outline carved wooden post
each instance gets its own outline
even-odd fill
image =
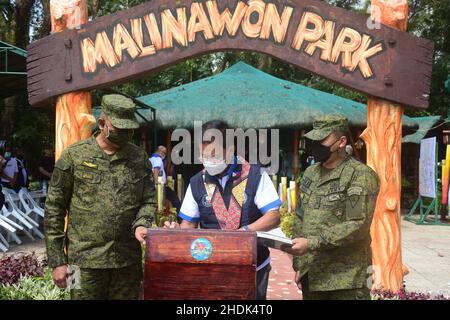
[[[368,99],[367,127],[361,136],[367,145],[367,164],[375,170],[380,178],[381,185],[371,228],[374,280],[374,287],[394,291],[400,290],[403,286],[403,273],[401,249],[401,230],[400,226],[401,216],[400,198],[401,194],[401,151],[403,106],[395,103],[375,98]],[[401,30],[406,32],[408,12],[408,5],[407,0],[372,0],[371,19]],[[395,87],[395,83],[390,83],[389,74],[385,74],[385,85]]]
[[[56,103],[56,109],[55,158],[58,159],[64,149],[75,142],[88,138],[91,134],[92,130],[92,126],[95,120],[92,114],[91,105],[91,96],[88,90],[83,92],[72,92],[59,96]],[[66,29],[78,28],[82,24],[88,21],[87,0],[52,0],[50,7],[51,15],[52,33],[60,32]],[[66,81],[71,81],[71,71],[69,67],[65,76]],[[65,45],[67,50],[71,49],[72,44],[69,40]]]

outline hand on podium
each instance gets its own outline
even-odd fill
[[[140,226],[135,229],[135,236],[138,241],[142,244],[145,244],[145,238],[147,234],[147,228],[142,226]]]
[[[176,221],[168,222],[170,221],[165,221],[163,227],[163,228],[168,229],[176,229],[181,228],[179,223],[175,222]]]
[[[174,221],[165,221],[163,227],[165,229],[197,229],[199,224],[190,222],[184,220],[180,223],[178,223]]]

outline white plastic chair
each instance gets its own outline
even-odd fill
[[[28,191],[28,193],[33,200],[37,205],[37,206],[43,210],[44,210],[44,207],[45,201],[42,201],[42,198],[46,198],[47,194],[44,190],[38,190],[36,191]]]
[[[10,243],[11,239],[17,243],[17,244],[21,244],[22,242],[18,236],[17,237],[16,231],[19,230],[24,231],[24,228],[20,225],[4,216],[8,214],[8,210],[4,205],[0,211],[0,222],[3,222],[7,233],[7,239],[6,241]],[[7,224],[10,227],[6,227]]]
[[[43,218],[44,216],[44,210],[40,207],[38,205],[32,197],[26,188],[22,188],[19,192],[18,195],[23,208],[26,215],[29,216],[34,213],[34,214]]]
[[[16,197],[18,200],[18,195],[12,190],[7,188],[3,188],[3,192],[5,196],[5,207],[7,208],[6,213],[4,210],[4,217],[10,218],[12,220],[16,222],[24,227],[24,232],[30,239],[35,240],[32,234],[33,233],[38,237],[42,239],[45,237],[38,228],[39,224],[32,219],[21,210],[20,210],[18,206],[14,200]]]
[[[1,234],[0,232],[0,251],[4,252],[8,251],[9,247],[8,243],[6,241]]]
[[[15,229],[10,225],[6,222],[4,221],[0,218],[0,250],[4,252],[6,252],[9,248],[9,242],[4,237],[2,233],[2,229],[4,229],[8,232],[16,232],[16,229]]]

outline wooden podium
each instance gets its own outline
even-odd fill
[[[143,288],[143,298],[161,300],[165,299],[174,300],[188,299],[211,300],[231,299],[235,300],[256,298],[256,276],[257,244],[256,233],[239,231],[168,229],[149,229],[146,240],[145,266]]]

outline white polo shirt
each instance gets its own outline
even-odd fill
[[[166,175],[164,167],[163,159],[158,155],[152,155],[150,158],[150,159],[152,166],[152,170],[157,169],[161,170],[160,171],[160,175],[162,176],[162,183],[165,184],[166,182]]]

